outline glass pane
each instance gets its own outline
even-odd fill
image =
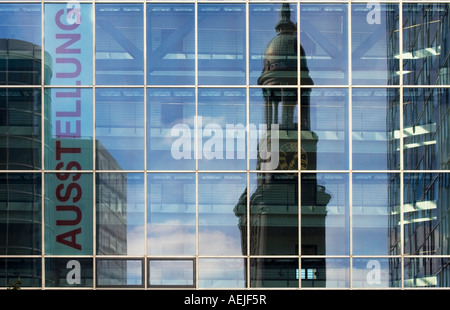
[[[144,93],[143,89],[131,88],[108,88],[102,89],[96,88],[96,168],[100,170],[143,170],[145,162],[144,155],[144,146],[145,142],[144,135]]]
[[[250,84],[269,85],[281,84],[296,85],[298,80],[297,63],[298,56],[297,43],[297,14],[295,5],[285,4],[250,4],[249,23],[250,32],[249,35],[250,52],[249,67],[250,71],[249,76],[250,80]]]
[[[391,4],[369,3],[371,2],[362,4],[352,3],[352,78],[353,84],[368,85],[395,85],[399,83],[399,40],[398,36],[399,18],[398,4]]]
[[[145,235],[144,231],[145,219],[145,200],[144,195],[145,191],[144,178],[144,174],[132,173],[96,173],[96,218],[97,224],[96,228],[97,250],[97,254],[128,255],[143,255],[145,243],[144,239]]]
[[[450,185],[450,174],[446,173],[437,174],[429,173],[407,173],[404,178],[404,208],[403,206],[404,217],[405,253],[416,255],[450,255],[449,220],[449,210],[450,206],[448,198],[448,194]]]
[[[147,168],[153,170],[195,170],[195,147],[194,143],[195,125],[195,104],[196,98],[194,90],[189,88],[183,89],[171,88],[157,89],[148,89],[147,98]]]
[[[314,4],[302,3],[300,6],[300,40],[305,53],[310,75],[315,85],[331,85],[348,84],[348,20],[347,5],[339,4]]]
[[[301,260],[302,274],[302,279],[301,284],[302,288],[349,288],[350,284],[350,266],[349,259],[343,258],[304,258]]]
[[[196,251],[196,196],[195,175],[182,173],[167,174],[153,173],[148,175],[148,211],[147,216],[148,232],[147,236],[148,254],[155,255],[195,255]]]
[[[310,129],[302,131],[302,148],[304,151],[304,161],[309,170],[341,170],[348,169],[349,148],[348,125],[349,127],[348,108],[348,90],[329,88],[325,89],[315,88],[311,92],[309,113]]]
[[[92,173],[73,172],[71,173],[49,173],[45,174],[45,212],[44,216],[45,220],[45,244],[46,254],[51,255],[92,255],[93,247],[93,178]],[[77,169],[76,163],[72,162],[67,165]]]
[[[400,160],[399,155],[400,141],[399,137],[400,129],[400,122],[399,105],[400,99],[398,89],[388,89],[376,88],[364,89],[353,89],[352,98],[352,164],[354,170],[396,170],[400,168]]]
[[[352,187],[353,195],[352,215],[353,239],[353,254],[360,255],[377,255],[400,254],[401,252],[399,248],[400,234],[399,224],[400,220],[400,211],[398,206],[400,205],[400,179],[398,174],[355,174],[353,176],[353,183]]]
[[[99,4],[95,6],[96,12],[96,29],[96,49],[95,53],[96,61],[96,83],[104,85],[135,85],[144,83],[144,57],[143,53],[144,49],[143,4]]]
[[[195,84],[194,74],[195,72],[195,34],[194,30],[195,18],[195,9],[193,4],[153,4],[147,4],[147,83],[153,85],[191,85]]]
[[[276,288],[289,287],[298,288],[299,284],[299,279],[298,275],[299,263],[298,259],[270,258],[255,258],[250,260],[250,284],[252,288],[257,288],[262,287],[269,288],[271,287]]]
[[[324,173],[318,174],[306,173],[302,174],[301,185],[302,218],[301,221],[302,225],[301,230],[302,242],[301,255],[348,255],[350,246],[349,215],[349,185],[348,174],[330,174]]]
[[[96,264],[97,280],[97,286],[102,287],[113,287],[118,286],[122,287],[124,286],[143,287],[143,264],[142,260],[124,259],[98,259]]]
[[[246,83],[246,61],[245,42],[246,38],[245,21],[245,5],[239,4],[198,4],[198,66],[199,70],[198,83],[206,85],[240,85]]]
[[[199,288],[245,288],[246,282],[246,260],[237,258],[209,259],[203,258],[205,259],[199,259]]]
[[[93,287],[93,263],[92,258],[81,258],[77,257],[75,258],[47,258],[45,261],[45,287]]]
[[[449,258],[430,258],[424,257],[422,258],[405,258],[405,262],[404,264],[405,268],[404,283],[405,287],[422,288],[431,287],[442,288],[446,288],[450,287],[450,276],[448,266],[449,262]]]
[[[245,195],[247,179],[245,174],[225,173],[204,173],[199,175],[198,186],[199,251],[199,255],[246,255],[246,249],[244,246],[246,243],[246,209],[243,205],[239,212],[235,207],[240,200],[241,196]]]
[[[41,174],[3,173],[0,176],[0,255],[42,255],[42,222],[41,218],[42,206],[41,201],[42,197],[41,186]]]
[[[0,32],[3,36],[0,40],[0,85],[35,84],[41,84],[41,65],[42,61],[41,50],[41,6],[38,4],[12,4],[2,3],[0,6]]]
[[[49,3],[45,4],[45,18],[44,23],[45,51],[49,53],[45,59],[50,75],[45,81],[47,85],[92,85],[93,77],[93,21],[92,4],[87,3],[69,2],[64,3]]]
[[[194,260],[174,259],[158,260],[160,259],[149,259],[149,285],[156,287],[194,287],[195,283],[195,274],[194,272],[195,268],[194,264]]]
[[[249,127],[249,161],[251,170],[298,170],[298,114],[297,110],[298,92],[297,88],[286,88],[278,89],[272,88],[262,89],[250,88]],[[304,112],[303,105],[307,110],[309,107],[308,98],[301,89],[302,98],[301,102],[302,106],[302,113]],[[301,120],[302,128],[305,129],[308,125],[306,109]],[[302,157],[302,166],[304,157]]]
[[[242,170],[246,169],[246,95],[245,90],[226,88],[222,89],[199,89],[198,116],[197,120],[199,145],[198,156],[200,170]]]
[[[442,85],[449,84],[450,78],[450,61],[448,58],[450,43],[448,39],[449,29],[449,13],[450,4],[446,3],[431,3],[427,4],[413,3],[406,3],[403,7],[403,56],[404,84],[413,85]]]
[[[20,289],[23,287],[41,287],[42,283],[42,262],[41,258],[0,258],[0,287],[4,288],[5,286],[9,289]]]
[[[382,288],[401,287],[401,268],[400,259],[396,258],[380,258],[354,258],[352,266],[352,287],[357,288],[367,288],[369,289]]]
[[[250,254],[255,255],[293,255],[298,254],[298,175],[294,174],[274,173],[250,174],[250,193],[245,195],[250,195],[250,238],[249,242],[250,246]],[[243,198],[239,203],[240,205],[246,202]]]
[[[52,170],[71,170],[74,165],[65,166],[72,162],[76,165],[77,170],[85,170],[92,169],[93,165],[93,106],[92,89],[88,88],[47,88],[45,99],[45,115],[46,119],[45,136],[46,145],[45,154],[45,168]]]
[[[448,137],[449,132],[449,120],[450,92],[448,88],[404,88],[404,95],[404,169],[417,170],[450,169],[450,163],[449,158],[450,154],[450,145]]]
[[[40,169],[42,165],[41,144],[41,93],[40,89],[26,88],[7,88],[5,89],[0,89],[0,169],[4,170],[8,169],[13,170],[31,170]]]

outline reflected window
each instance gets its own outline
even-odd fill
[[[298,176],[295,174],[273,173],[250,174],[250,192],[248,193],[250,201],[250,240],[248,241],[250,246],[250,254],[255,255],[293,255],[298,254],[298,246],[299,242],[298,237]],[[239,209],[247,201],[245,200],[239,200]]]
[[[96,268],[96,285],[99,287],[143,287],[144,283],[143,273],[144,267],[143,261],[139,259],[97,259]]]
[[[195,66],[195,34],[194,30],[195,16],[194,5],[190,4],[156,4],[152,3],[147,5],[147,83],[151,85],[191,85],[195,84],[194,74]]]
[[[250,84],[286,84],[293,85],[297,83],[297,61],[298,57],[296,20],[297,14],[295,5],[266,4],[251,4],[249,16],[249,47],[250,51],[249,68],[249,74]]]
[[[45,212],[44,216],[45,222],[45,254],[50,255],[92,255],[94,242],[93,223],[93,186],[94,182],[92,173],[75,172],[79,167],[77,162],[73,161],[67,165],[74,170],[73,173],[45,173]]]
[[[144,155],[144,92],[142,89],[130,88],[96,88],[96,126],[95,130],[96,138],[96,167],[100,170],[143,170],[145,162]]]
[[[450,246],[448,227],[448,212],[449,206],[448,199],[448,195],[450,184],[450,174],[446,173],[432,174],[434,173],[407,173],[404,177],[404,204],[403,208],[404,228],[404,248],[405,254],[420,255],[450,255]]]
[[[370,289],[381,288],[392,288],[401,287],[401,266],[400,259],[396,258],[383,258],[376,257],[372,258],[354,258],[352,262],[352,287],[357,288],[366,288]]]
[[[354,173],[353,178],[352,193],[353,191],[352,212],[353,254],[360,255],[377,255],[400,254],[399,246],[400,234],[398,222],[400,222],[400,211],[398,207],[400,203],[400,182],[399,175],[395,174],[359,174]]]
[[[303,139],[301,141],[301,145],[306,154],[305,160],[308,170],[341,170],[348,169],[349,162],[349,147],[348,128],[349,124],[348,109],[348,92],[346,89],[324,88],[313,88],[310,95],[310,106],[309,111],[310,125],[310,130],[302,132]]]
[[[448,267],[448,258],[440,258],[421,257],[417,258],[404,258],[404,286],[408,288],[429,288],[433,287],[438,288],[446,288],[450,287],[450,276]]]
[[[96,28],[96,49],[95,53],[96,61],[96,83],[106,85],[135,85],[144,83],[144,57],[143,53],[144,49],[143,6],[140,4],[98,4],[96,7],[96,14],[95,18]]]
[[[254,258],[250,260],[250,286],[253,288],[286,288],[290,287],[294,288],[298,288],[299,284],[298,271],[299,267],[299,263],[298,259],[272,258]]]
[[[301,250],[301,255],[348,255],[350,250],[349,199],[349,185],[348,174],[334,174],[322,173],[318,174],[308,173],[303,173],[301,180],[301,230],[302,241]]]
[[[246,83],[246,50],[245,5],[239,4],[198,4],[198,83],[206,85],[241,85]]]
[[[246,226],[247,220],[245,203],[243,206],[238,205],[245,193],[247,182],[246,174],[224,173],[204,173],[199,175],[198,201],[199,237],[199,255],[246,255],[245,238],[247,235]]]
[[[352,167],[356,170],[396,170],[400,168],[400,153],[399,155],[400,142],[399,91],[396,89],[387,89],[375,88],[369,89],[361,88],[359,89],[353,89],[352,98]]]
[[[196,251],[196,196],[195,175],[190,173],[153,173],[148,175],[148,207],[147,216],[148,232],[147,236],[148,254],[153,255],[195,255]]]
[[[39,169],[42,165],[41,161],[42,157],[41,152],[41,93],[40,89],[24,88],[7,88],[5,89],[0,89],[0,169],[4,170],[8,169],[13,170],[32,170]]]
[[[84,258],[74,257],[72,258],[46,258],[45,263],[45,287],[52,287],[67,288],[70,287],[93,287],[93,262],[92,258]]]
[[[199,169],[204,170],[242,170],[246,169],[246,95],[245,90],[228,88],[218,89],[214,88],[208,89],[199,89],[198,118],[198,148]]]
[[[195,106],[196,97],[194,89],[186,88],[154,88],[148,89],[147,98],[147,168],[153,170],[195,170],[195,165]]]
[[[96,173],[96,220],[97,254],[126,255],[140,255],[144,254],[144,221],[145,207],[144,191],[145,191],[143,174],[133,173]]]
[[[42,207],[41,174],[3,173],[0,176],[0,255],[42,255],[42,224],[41,217]]]
[[[353,84],[366,85],[395,85],[399,83],[399,39],[398,35],[399,15],[398,4],[390,4],[372,3],[359,4],[352,4],[352,79]]]
[[[0,32],[3,36],[0,40],[0,84],[5,85],[30,84],[41,84],[41,21],[41,6],[38,4],[12,4],[2,3],[0,6]]]
[[[246,263],[245,259],[237,258],[224,258],[220,259],[214,258],[201,258],[199,261],[199,288],[246,288]]]
[[[403,133],[404,141],[404,169],[417,170],[426,170],[449,169],[450,165],[449,157],[450,153],[450,145],[448,137],[449,129],[449,119],[448,114],[450,103],[450,92],[448,88],[405,88],[403,97],[404,103],[404,112],[403,116],[404,128]]]
[[[149,287],[180,288],[195,288],[195,261],[192,259],[150,259],[148,264],[149,272]]]
[[[350,264],[349,259],[343,258],[302,258],[301,263],[302,269],[312,272],[309,276],[304,277],[301,281],[301,288],[350,288]]]
[[[449,83],[450,70],[450,61],[448,57],[450,44],[448,39],[449,11],[450,5],[445,3],[433,3],[427,4],[415,3],[411,3],[403,6],[403,69],[403,83],[409,85],[441,85]]]
[[[93,83],[93,20],[92,3],[64,2],[66,3],[45,3],[44,34],[45,41],[44,44],[45,51],[49,54],[45,58],[47,72],[45,78],[45,85],[89,85]]]
[[[35,287],[39,288],[42,284],[42,258],[0,258],[0,285],[2,288],[15,289],[20,289],[23,287]]]
[[[304,49],[311,77],[315,85],[339,85],[348,83],[348,20],[347,5],[337,4],[314,4],[302,3],[300,6],[300,36],[301,44]]]

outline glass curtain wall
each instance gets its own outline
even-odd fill
[[[449,174],[450,90],[450,2],[336,0],[332,1],[118,1],[106,0],[52,1],[40,0],[0,1],[0,242],[0,287],[43,288],[130,288],[134,289],[211,288],[365,289],[450,288]]]

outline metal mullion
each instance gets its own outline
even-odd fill
[[[404,149],[404,139],[403,134],[404,129],[403,116],[404,111],[403,108],[403,64],[403,6],[401,0],[398,5],[399,15],[398,27],[399,31],[399,47],[398,45],[399,53],[399,71],[400,75],[399,80],[399,137],[399,142],[400,150],[399,148],[400,170],[400,187],[399,191],[400,195],[399,199],[400,205],[400,256],[400,269],[400,287],[404,289],[405,278],[404,269],[404,261],[405,257],[404,248],[405,244],[404,243],[404,155],[403,157]]]

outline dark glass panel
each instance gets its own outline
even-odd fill
[[[42,254],[42,209],[41,174],[32,174],[12,173],[6,174],[4,173],[0,175],[0,255],[38,255]]]
[[[349,185],[348,174],[344,174],[320,173],[316,174],[310,173],[303,173],[301,181],[301,201],[302,205],[301,228],[301,235],[302,239],[301,252],[302,255],[348,255],[350,250],[350,242]]]
[[[446,173],[407,173],[404,177],[404,204],[403,208],[404,228],[404,248],[405,254],[418,255],[450,255],[450,244],[448,222],[449,224],[449,211],[450,205],[449,200],[450,174]]]
[[[41,258],[0,258],[0,287],[15,290],[20,289],[24,287],[41,287],[42,283],[42,262]]]
[[[98,258],[96,264],[96,285],[99,287],[143,287],[144,283],[144,278],[143,273],[144,269],[142,260],[138,259],[103,259]]]
[[[45,263],[45,287],[62,287],[67,288],[71,287],[88,288],[93,288],[93,262],[92,258],[87,258],[74,257],[70,258],[46,258]]]
[[[413,170],[448,170],[450,166],[449,158],[450,154],[449,132],[450,124],[449,114],[450,108],[450,92],[448,88],[404,88],[404,112],[403,116],[404,122],[403,138],[404,146],[404,169]]]
[[[450,61],[449,57],[450,53],[449,26],[449,12],[450,4],[446,3],[406,3],[403,7],[403,83],[409,85],[442,85],[449,84],[450,78]]]
[[[298,246],[299,242],[298,235],[298,176],[294,174],[274,173],[250,174],[250,192],[246,191],[245,195],[249,195],[250,207],[249,221],[250,223],[250,238],[249,242],[251,255],[293,255],[298,254]],[[243,207],[247,201],[244,196],[239,202],[238,208],[243,215]],[[244,244],[247,247],[247,240],[243,238]]]
[[[8,88],[6,89],[0,89],[0,169],[4,170],[8,169],[13,170],[31,170],[40,169],[42,165],[41,144],[41,92],[39,89],[25,88]]]
[[[405,258],[404,263],[404,286],[407,288],[450,288],[449,257],[439,258],[419,257],[421,258]]]
[[[253,288],[294,288],[298,288],[299,284],[299,260],[294,258],[289,259],[283,258],[254,258],[250,260],[250,286]]]
[[[350,288],[350,264],[349,259],[345,258],[303,258],[301,261],[301,288]]]

